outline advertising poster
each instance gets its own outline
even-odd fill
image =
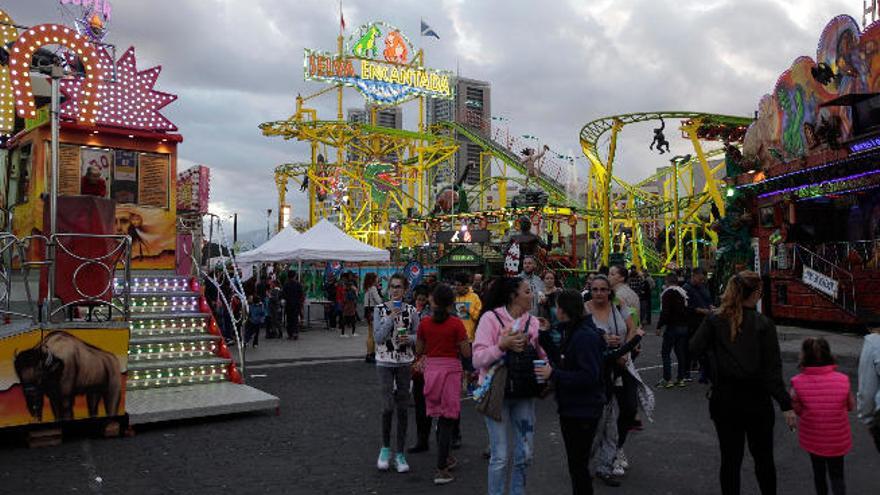
[[[0,427],[44,423],[98,417],[125,415],[125,390],[128,355],[129,332],[127,328],[91,329],[78,328],[43,332],[37,329],[5,337],[0,342]],[[72,380],[81,383],[88,382],[87,392],[68,391],[59,384]]]
[[[138,183],[138,204],[142,206],[150,206],[160,208],[168,208],[169,157],[167,155],[145,154],[138,154],[138,172],[139,176]]]
[[[80,188],[80,194],[105,197],[109,197],[109,187],[113,156],[113,152],[108,150],[89,148],[82,148],[80,151],[81,160],[80,175],[81,173]]]
[[[58,161],[59,167],[59,178],[58,189],[59,195],[80,195],[80,145],[60,144]]]
[[[138,200],[137,153],[133,151],[123,150],[114,150],[114,156],[113,181],[111,191],[112,197],[117,203],[136,204]]]

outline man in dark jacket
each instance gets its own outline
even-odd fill
[[[282,290],[282,296],[285,301],[285,306],[287,321],[287,329],[288,339],[293,340],[297,340],[299,331],[299,321],[303,306],[304,298],[304,293],[302,285],[298,281],[296,273],[289,270],[286,282]]]
[[[676,385],[683,387],[689,374],[689,360],[687,356],[687,350],[689,333],[688,326],[689,316],[687,310],[688,297],[686,291],[679,286],[677,274],[669,273],[665,279],[666,286],[661,295],[661,311],[657,326],[657,334],[660,335],[661,328],[665,326],[661,350],[661,355],[663,366],[663,378],[658,386],[666,388],[670,388]],[[678,363],[677,380],[674,384],[671,380],[671,352],[674,350]]]

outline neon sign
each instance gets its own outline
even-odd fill
[[[419,96],[452,99],[454,95],[453,76],[451,72],[431,69],[415,65],[411,57],[414,51],[411,43],[399,30],[382,22],[376,22],[362,26],[350,39],[343,55],[306,49],[304,63],[305,79],[345,85],[356,88],[370,102],[381,105],[395,105]]]
[[[880,147],[880,137],[872,137],[867,139],[852,143],[849,147],[851,153],[858,153],[868,151]]]

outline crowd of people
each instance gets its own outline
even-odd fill
[[[460,445],[460,416],[463,396],[475,400],[477,410],[485,416],[486,436],[488,451],[487,483],[489,495],[525,493],[527,473],[534,454],[535,400],[554,395],[574,494],[593,493],[593,475],[609,486],[620,486],[630,462],[623,450],[630,433],[653,419],[654,394],[635,366],[651,309],[643,300],[653,289],[645,275],[615,265],[605,272],[590,275],[585,292],[561,288],[553,272],[538,274],[535,260],[525,258],[521,276],[472,280],[468,274],[456,274],[451,285],[435,282],[415,287],[407,301],[407,278],[395,274],[389,284],[389,299],[373,308],[377,364],[382,399],[382,444],[376,466],[381,470],[410,471],[405,455],[428,451],[432,428],[436,419],[436,484],[451,483],[458,460],[449,452]],[[663,377],[659,387],[685,387],[697,362],[703,380],[710,384],[709,411],[717,433],[721,456],[720,483],[723,494],[740,494],[740,471],[746,443],[755,459],[757,481],[764,495],[776,493],[776,473],[773,452],[774,400],[789,426],[798,430],[801,445],[811,458],[817,493],[836,493],[844,493],[843,458],[852,445],[848,414],[856,402],[846,375],[836,371],[829,345],[824,339],[809,339],[803,343],[800,371],[787,388],[782,373],[782,360],[774,324],[755,309],[762,295],[759,275],[745,271],[728,280],[718,308],[707,287],[705,272],[696,268],[687,274],[672,273],[664,279],[658,327],[662,330]],[[880,334],[866,338],[859,395],[859,413],[870,425],[880,450],[878,411],[880,404]],[[410,449],[405,449],[409,392],[415,401],[417,441]],[[676,380],[672,380],[671,353],[678,361]],[[391,442],[392,419],[397,417],[396,443]],[[469,370],[477,371],[477,384],[468,383]]]
[[[639,430],[654,417],[654,393],[636,368],[646,324],[650,323],[654,279],[642,272],[617,265],[589,275],[584,291],[564,289],[553,271],[538,272],[537,260],[525,257],[520,276],[488,279],[457,272],[447,285],[432,275],[411,289],[404,274],[391,275],[384,295],[375,272],[366,274],[361,290],[368,335],[365,361],[375,363],[381,399],[381,447],[376,463],[378,470],[410,471],[407,455],[430,451],[431,431],[436,431],[436,470],[432,481],[438,485],[452,482],[458,460],[450,453],[461,446],[460,416],[463,400],[472,400],[485,419],[486,435],[470,432],[486,444],[488,494],[523,494],[534,449],[536,399],[554,395],[573,494],[591,494],[594,476],[610,487],[620,486],[631,462],[623,450],[631,432]],[[774,401],[782,412],[786,424],[798,433],[800,444],[809,455],[817,493],[844,494],[844,457],[853,446],[848,413],[855,408],[880,450],[880,321],[866,338],[860,362],[858,394],[851,394],[848,376],[835,370],[835,361],[828,342],[820,338],[804,340],[797,374],[787,386],[782,373],[782,360],[774,322],[755,309],[763,294],[760,275],[745,270],[729,278],[719,299],[709,292],[705,272],[697,268],[685,273],[671,271],[662,282],[657,332],[661,337],[662,378],[655,388],[686,387],[693,369],[699,369],[699,380],[708,384],[708,409],[719,440],[721,493],[740,494],[740,474],[746,444],[755,462],[755,473],[762,495],[776,494],[776,469],[773,453]],[[295,273],[289,272],[282,281],[257,282],[249,296],[250,317],[245,338],[257,346],[259,331],[253,332],[251,324],[271,328],[285,320],[289,338],[296,339],[304,295]],[[354,336],[360,295],[353,275],[343,274],[338,282],[330,278],[324,288],[337,320],[330,325]],[[410,402],[414,403],[416,442],[407,448]],[[677,359],[676,376],[672,376],[672,353]],[[282,321],[279,307],[288,313]]]

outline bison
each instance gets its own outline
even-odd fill
[[[57,331],[45,336],[39,345],[16,354],[14,364],[29,411],[36,420],[42,421],[44,397],[48,397],[55,420],[73,420],[73,408],[75,397],[81,394],[86,394],[89,417],[97,417],[99,404],[103,399],[106,416],[117,416],[122,392],[122,381],[118,360],[113,354],[86,343],[67,332]]]

